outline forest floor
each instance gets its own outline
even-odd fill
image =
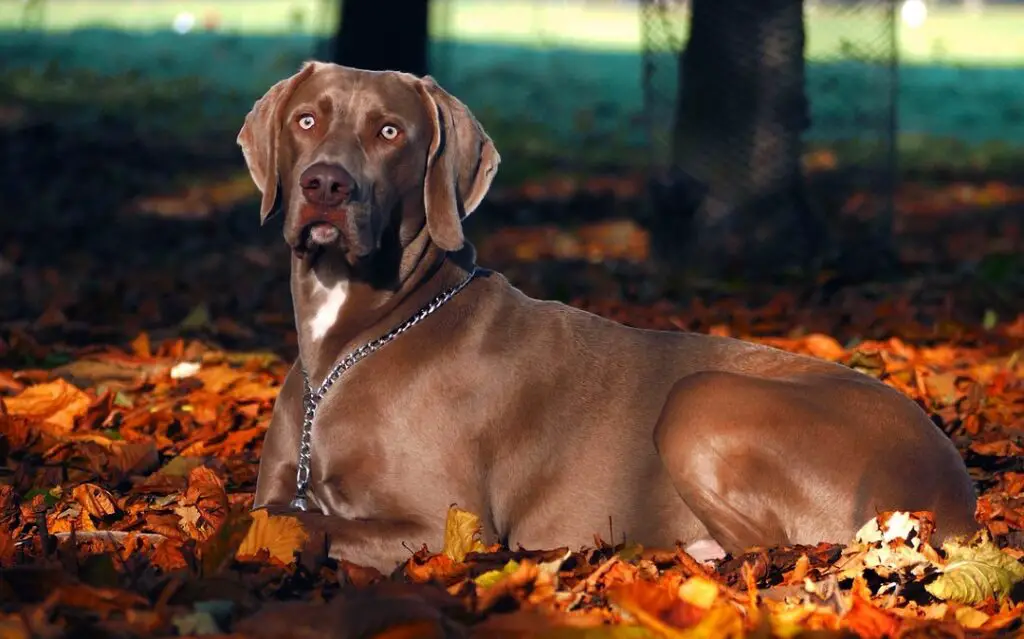
[[[626,220],[581,222],[574,228],[531,225],[477,232],[482,263],[500,268],[529,293],[559,298],[634,326],[738,336],[843,363],[888,383],[915,400],[954,441],[967,462],[980,494],[977,513],[989,536],[935,553],[918,545],[935,524],[927,513],[881,516],[881,530],[841,544],[761,549],[704,568],[679,549],[647,549],[597,532],[592,547],[520,550],[481,546],[474,538],[474,514],[452,510],[447,538],[410,551],[409,560],[389,575],[323,557],[322,543],[289,518],[254,516],[248,512],[272,404],[295,351],[285,249],[275,229],[257,230],[251,191],[221,183],[217,190],[190,189],[148,205],[163,215],[124,211],[65,226],[7,235],[0,279],[0,599],[0,635],[142,637],[175,635],[440,637],[449,636],[652,637],[793,636],[805,630],[866,636],[975,636],[1021,631],[1024,542],[1024,322],[1015,275],[912,273],[889,281],[806,288],[777,285],[698,284],[688,295],[666,297],[667,279],[646,267],[648,237]],[[497,210],[530,207],[559,186],[535,184],[495,196]],[[233,192],[239,199],[226,210],[215,210]],[[209,214],[185,219],[181,211],[203,209]]]

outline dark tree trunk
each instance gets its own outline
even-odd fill
[[[342,0],[339,28],[331,60],[344,65],[373,70],[393,70],[425,75],[428,67],[429,0]]]
[[[675,244],[699,270],[721,274],[770,274],[788,266],[807,267],[821,242],[819,227],[806,202],[801,165],[802,133],[810,121],[804,87],[804,27],[801,0],[691,0],[691,35],[680,59],[680,88],[673,139],[675,169],[702,183],[706,191],[703,202],[687,223],[686,237],[674,237]]]

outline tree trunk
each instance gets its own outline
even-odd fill
[[[801,165],[802,133],[810,122],[804,87],[804,27],[801,0],[691,0],[691,34],[679,62],[680,81],[673,141],[673,159],[676,170],[705,185],[704,201],[689,220],[685,238],[675,237],[676,251],[683,249],[692,265],[715,274],[771,274],[789,266],[806,267],[821,242],[820,229],[806,202]]]
[[[333,47],[332,60],[343,65],[372,70],[393,70],[425,75],[428,69],[429,0],[342,0],[338,33]]]

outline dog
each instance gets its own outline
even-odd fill
[[[454,503],[481,516],[483,541],[533,549],[586,545],[611,524],[617,535],[649,547],[702,549],[705,560],[757,546],[846,542],[879,511],[933,511],[937,519],[936,541],[977,531],[974,488],[956,448],[915,403],[881,382],[839,364],[730,338],[631,328],[560,303],[529,298],[499,274],[479,267],[462,225],[485,197],[501,161],[496,146],[467,107],[430,78],[310,62],[269,89],[247,115],[237,139],[260,195],[262,223],[280,209],[289,255],[299,355],[282,385],[264,441],[253,508],[288,514],[329,531],[331,556],[387,571],[409,557],[408,547],[442,543],[447,508]]]

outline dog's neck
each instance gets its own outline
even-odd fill
[[[313,386],[319,384],[340,358],[373,339],[378,338],[414,314],[442,291],[464,279],[473,267],[475,252],[470,244],[458,254],[446,253],[431,242],[425,226],[394,258],[383,252],[369,261],[353,266],[339,252],[326,251],[312,260],[307,257],[292,255],[291,289],[295,313],[300,360]]]

